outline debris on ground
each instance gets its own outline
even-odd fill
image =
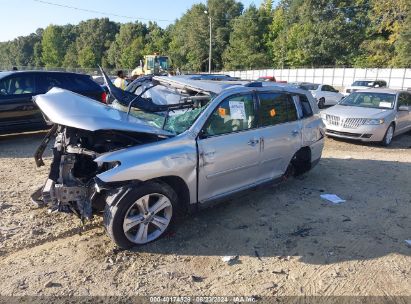
[[[335,194],[323,194],[319,196],[321,197],[321,198],[329,201],[334,204],[338,204],[346,202],[347,201],[341,198]]]
[[[238,262],[239,257],[238,255],[236,256],[226,256],[222,257],[222,261],[228,264],[234,264],[237,260]]]

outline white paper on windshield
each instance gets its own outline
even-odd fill
[[[338,204],[346,202],[346,201],[334,194],[323,194],[319,196],[321,197],[321,198],[329,201],[334,204]]]
[[[229,101],[230,113],[231,119],[239,119],[246,120],[245,107],[243,102],[233,101]]]
[[[393,105],[389,102],[380,102],[379,105],[380,108],[391,108],[392,106]]]

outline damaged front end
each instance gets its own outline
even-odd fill
[[[119,162],[107,163],[98,163],[94,161],[99,155],[159,139],[154,135],[112,131],[98,131],[94,132],[63,126],[54,125],[37,150],[35,156],[37,166],[45,165],[42,159],[44,150],[51,138],[55,135],[55,143],[52,149],[53,157],[48,178],[44,186],[33,194],[32,199],[36,204],[46,206],[53,210],[64,212],[72,212],[82,219],[90,219],[92,215],[103,211],[107,196],[111,190],[117,190],[121,186],[116,184],[114,189],[105,188],[96,176],[119,165]]]

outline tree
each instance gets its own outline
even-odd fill
[[[261,20],[259,18],[261,15],[261,11],[257,10],[255,6],[250,6],[244,13],[244,14],[234,20],[233,25],[234,29],[230,36],[229,44],[223,55],[224,64],[224,68],[229,69],[261,68],[268,66],[270,61],[265,46],[263,37],[264,33]]]
[[[109,48],[114,40],[119,28],[119,24],[113,22],[106,18],[99,19],[92,19],[81,22],[76,27],[77,34],[76,45],[78,55],[84,54],[83,63],[87,62],[87,66],[96,68],[95,67],[102,63],[104,57],[106,57]],[[94,62],[89,62],[92,58],[90,54],[90,48],[93,54]],[[79,57],[79,63],[81,64]]]
[[[63,28],[60,26],[50,25],[44,30],[42,40],[42,61],[46,67],[58,67],[62,66],[65,51],[64,46],[65,48],[65,42],[62,36]]]
[[[141,23],[137,22],[135,23],[128,23],[121,25],[119,33],[117,34],[108,51],[107,60],[108,58],[108,63],[117,68],[128,68],[132,69],[139,65],[139,60],[143,58],[144,53],[144,38],[147,33],[147,29],[145,25]]]
[[[183,70],[196,71],[205,71],[207,66],[208,52],[208,19],[204,12],[208,8],[203,4],[195,4],[178,20],[176,22],[171,29],[170,55],[175,66],[182,68]]]
[[[411,67],[411,14],[408,13],[405,21],[403,26],[403,30],[401,31],[398,39],[395,45],[396,51],[397,51],[397,55],[395,59],[395,62],[396,66],[407,67]]]
[[[404,41],[401,33],[406,32],[405,19],[409,16],[410,6],[409,0],[385,0],[383,1],[371,0],[371,8],[368,15],[370,22],[366,32],[366,36],[360,48],[361,53],[356,60],[356,65],[366,67],[375,67],[396,66],[404,64],[401,57],[402,52],[401,49],[404,45],[398,40]]]

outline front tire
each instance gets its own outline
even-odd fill
[[[324,99],[323,97],[319,99],[318,102],[318,107],[319,109],[323,109],[325,106],[325,97]]]
[[[391,144],[394,134],[395,129],[394,124],[390,124],[381,143],[384,146],[389,146]]]
[[[106,205],[104,216],[104,225],[109,236],[120,248],[128,249],[139,245],[143,245],[154,241],[165,235],[172,225],[176,216],[178,208],[178,200],[175,191],[168,185],[164,183],[149,182],[128,190],[125,195],[123,191],[117,194],[113,201],[117,203],[113,205]]]

